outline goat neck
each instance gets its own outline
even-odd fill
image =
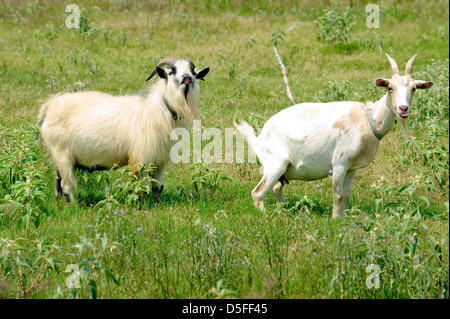
[[[369,110],[371,113],[377,128],[378,133],[382,136],[387,135],[391,129],[395,121],[396,116],[390,109],[387,105],[387,93],[383,97],[374,103],[368,106]]]

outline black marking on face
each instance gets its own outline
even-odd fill
[[[194,66],[191,65],[190,68],[192,74],[195,79],[196,75],[196,74]]]
[[[187,97],[189,90],[190,86],[188,84],[186,85],[185,86],[185,92],[184,90],[185,99],[187,99]]]
[[[177,71],[175,66],[171,66],[170,68],[169,75],[175,75]]]

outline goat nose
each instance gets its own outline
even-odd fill
[[[400,108],[399,109],[404,112],[408,110],[408,106],[406,105],[402,105],[398,107]]]
[[[192,83],[192,79],[191,76],[187,75],[184,75],[182,80],[182,84],[188,84]]]

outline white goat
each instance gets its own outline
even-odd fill
[[[38,123],[41,127],[42,139],[50,154],[56,169],[57,180],[55,193],[57,197],[63,194],[66,201],[74,200],[74,191],[77,187],[74,168],[93,170],[110,168],[116,165],[120,166],[140,164],[147,165],[154,164],[157,168],[153,176],[158,182],[152,183],[152,191],[157,196],[162,192],[164,167],[170,160],[170,149],[173,143],[170,139],[172,129],[178,127],[188,127],[198,111],[199,91],[197,80],[203,80],[209,71],[209,67],[198,72],[190,59],[186,57],[179,60],[171,56],[160,61],[147,79],[151,79],[156,73],[162,79],[149,89],[147,96],[124,96],[118,97],[98,92],[87,92],[58,94],[44,103],[40,111]],[[168,74],[161,66],[170,66]]]
[[[312,103],[298,104],[281,111],[268,120],[257,138],[253,129],[247,122],[235,125],[246,138],[249,145],[259,159],[263,167],[263,177],[251,193],[255,206],[264,211],[264,197],[270,188],[277,200],[284,202],[282,187],[290,180],[313,180],[322,179],[332,173],[333,202],[332,217],[338,217],[346,209],[351,191],[351,184],[357,170],[367,166],[376,154],[381,138],[388,133],[396,118],[401,125],[406,139],[409,138],[406,122],[410,105],[416,89],[429,89],[433,82],[416,81],[411,78],[411,68],[416,55],[411,58],[406,65],[405,76],[401,76],[396,62],[386,53],[392,69],[392,79],[379,78],[375,82],[375,86],[387,88],[388,93],[375,103],[344,102]]]

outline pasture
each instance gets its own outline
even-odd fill
[[[379,28],[366,27],[368,1],[322,1],[154,0],[46,1],[4,0],[0,2],[0,298],[333,298],[414,298],[449,299],[449,7],[448,1],[379,1]],[[374,79],[392,75],[385,51],[396,60],[402,73],[408,60],[417,53],[412,72],[413,79],[435,82],[433,88],[415,93],[408,123],[411,139],[406,141],[397,122],[382,142],[372,164],[356,173],[348,208],[342,218],[331,219],[332,204],[331,177],[311,182],[293,181],[283,189],[287,202],[279,205],[270,192],[266,197],[264,213],[254,207],[251,192],[260,179],[259,163],[239,162],[219,162],[181,163],[169,165],[164,176],[164,190],[157,202],[151,194],[142,201],[136,195],[146,187],[146,180],[132,180],[130,167],[96,172],[77,171],[78,188],[75,202],[66,203],[54,197],[55,172],[47,152],[40,140],[36,117],[44,100],[57,93],[96,90],[116,95],[136,94],[157,81],[144,82],[160,59],[170,55],[191,57],[198,69],[208,66],[212,69],[200,86],[200,117],[202,129],[217,128],[225,136],[225,128],[233,128],[233,119],[245,119],[257,130],[274,114],[291,105],[272,46],[276,46],[285,66],[295,102],[376,101],[387,91],[374,86]],[[67,28],[66,4],[75,3],[81,10],[80,28]],[[205,138],[200,142],[205,148],[211,140]]]

